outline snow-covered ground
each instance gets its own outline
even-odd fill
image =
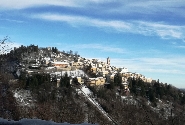
[[[122,102],[123,100],[126,104],[135,105],[137,104],[137,100],[136,100],[131,96],[121,96]]]
[[[175,115],[172,111],[171,113],[171,109],[173,109],[172,102],[167,102],[169,103],[164,102],[161,100],[157,98],[156,99],[158,100],[157,105],[156,107],[151,107],[153,111],[160,114],[160,116],[166,119],[168,119],[169,116],[174,116]]]
[[[8,121],[10,120],[0,118],[0,125],[99,125],[97,124],[91,124],[87,123],[77,124],[63,123],[56,123],[52,121],[48,121],[37,119],[28,119],[24,118],[26,119],[22,119],[19,121],[12,121],[14,120]]]
[[[16,100],[17,103],[21,106],[28,106],[29,107],[34,106],[33,99],[29,90],[16,90],[12,91]]]
[[[98,108],[98,109],[104,116],[108,118],[108,120],[113,122],[109,115],[107,115],[109,114],[105,112],[105,111],[95,99],[96,98],[92,98],[93,94],[86,85],[82,85],[80,90],[81,92],[79,93],[82,93],[94,106]]]
[[[87,95],[92,95],[92,93],[84,84],[81,88],[82,91]]]
[[[171,110],[173,107],[172,108],[172,103],[170,103],[168,104],[159,99],[155,98],[158,100],[157,105],[158,106],[154,107],[152,106],[150,101],[147,102],[147,105],[150,106],[151,110],[159,114],[161,118],[162,116],[164,119],[168,119],[168,117],[172,115],[173,116],[176,114],[172,113],[171,115]],[[131,105],[135,105],[139,104],[139,99],[135,99],[131,96],[121,96],[122,101],[123,101],[127,104]]]

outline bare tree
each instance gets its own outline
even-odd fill
[[[5,54],[11,51],[13,48],[12,49],[13,42],[10,41],[10,37],[7,36],[5,37],[1,40],[0,41],[0,55],[3,54]]]

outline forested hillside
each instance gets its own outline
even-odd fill
[[[23,70],[16,70],[24,67],[19,63],[23,61],[23,57],[29,58],[29,56],[36,54],[40,51],[38,46],[31,45],[27,47],[22,46],[14,51],[13,49],[9,54],[0,55],[1,59],[0,90],[0,117],[7,119],[19,120],[23,118],[35,118],[49,121],[50,120],[61,123],[66,122],[74,124],[86,122],[91,123],[97,123],[101,125],[117,124],[122,125],[130,124],[143,125],[158,125],[162,124],[171,125],[183,125],[185,122],[185,92],[178,89],[173,86],[166,83],[160,83],[159,80],[152,83],[148,83],[139,78],[137,79],[131,77],[128,79],[129,85],[129,90],[125,90],[119,73],[116,74],[113,81],[100,86],[92,86],[86,83],[83,85],[78,82],[77,77],[70,77],[67,73],[60,77],[60,79],[57,83],[57,79],[52,79],[49,74],[42,72],[41,73],[43,65],[34,70],[41,72],[29,75]],[[99,77],[91,71],[91,66],[83,68],[83,71],[90,77]],[[96,105],[87,98],[94,99],[107,114],[111,119],[109,121]],[[81,92],[84,86],[90,89],[93,93],[88,96]],[[66,59],[72,54],[69,53],[63,53]],[[56,48],[52,48],[52,51],[59,52]],[[56,85],[59,84],[59,87]]]

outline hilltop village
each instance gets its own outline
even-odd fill
[[[167,122],[171,122],[170,118],[178,118],[183,124],[183,115],[177,113],[184,112],[183,106],[185,103],[185,93],[166,83],[164,84],[146,77],[142,74],[129,72],[129,71],[126,67],[119,68],[111,65],[111,58],[107,57],[106,61],[101,61],[97,59],[89,59],[81,57],[78,53],[71,50],[66,52],[64,51],[60,51],[55,47],[49,47],[41,48],[34,45],[26,46],[22,46],[13,50],[6,54],[0,55],[0,93],[3,93],[0,97],[0,108],[0,117],[16,119],[18,120],[22,118],[37,118],[47,120],[53,119],[53,121],[58,122],[80,123],[84,122],[91,123],[96,123],[109,125],[116,124],[126,124],[128,123],[133,124],[142,121],[141,124],[148,124],[152,121],[145,123],[147,117],[157,124],[164,124]],[[176,107],[176,111],[172,111],[174,104]]]
[[[114,82],[114,78],[116,74],[120,74],[122,78],[122,83],[124,87],[125,90],[129,90],[128,86],[129,82],[127,81],[129,77],[134,78],[139,78],[143,80],[144,82],[151,83],[153,79],[149,78],[146,78],[144,75],[137,73],[128,72],[128,69],[124,67],[123,68],[119,68],[114,66],[111,66],[111,59],[108,57],[106,62],[103,62],[97,59],[88,59],[81,57],[76,53],[73,54],[73,51],[66,52],[60,52],[56,47],[38,48],[39,47],[33,45],[28,47],[30,49],[30,53],[27,49],[26,52],[22,52],[20,56],[21,60],[21,62],[19,62],[19,68],[16,73],[19,77],[21,71],[25,71],[26,73],[30,75],[34,74],[45,73],[50,74],[51,81],[57,81],[57,87],[59,87],[60,79],[65,73],[72,78],[76,77],[78,81],[78,83],[82,84],[85,83],[88,85],[93,86],[100,86],[110,84],[110,82]],[[25,51],[24,50],[25,46],[21,46],[19,50]],[[18,49],[19,48],[14,48],[14,54]]]

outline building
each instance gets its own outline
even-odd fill
[[[128,68],[122,67],[124,68],[120,68],[117,70],[121,73],[125,73],[128,72]]]
[[[147,78],[146,77],[145,82],[150,83],[152,83],[152,78]]]
[[[82,77],[77,77],[78,83],[83,84],[84,83],[84,79],[80,78]]]
[[[67,68],[69,65],[69,63],[65,62],[52,62],[51,65],[55,67],[62,68]]]
[[[71,66],[76,68],[77,69],[83,68],[83,63],[81,62],[74,62],[74,61],[70,63]]]
[[[96,73],[97,72],[97,68],[93,66],[91,68],[91,72]]]
[[[110,65],[110,58],[108,56],[107,61],[107,65]]]
[[[104,85],[106,80],[106,78],[102,77],[98,77],[96,78],[89,78],[86,82],[88,85],[93,86],[98,86],[96,85],[100,86],[98,85]]]

